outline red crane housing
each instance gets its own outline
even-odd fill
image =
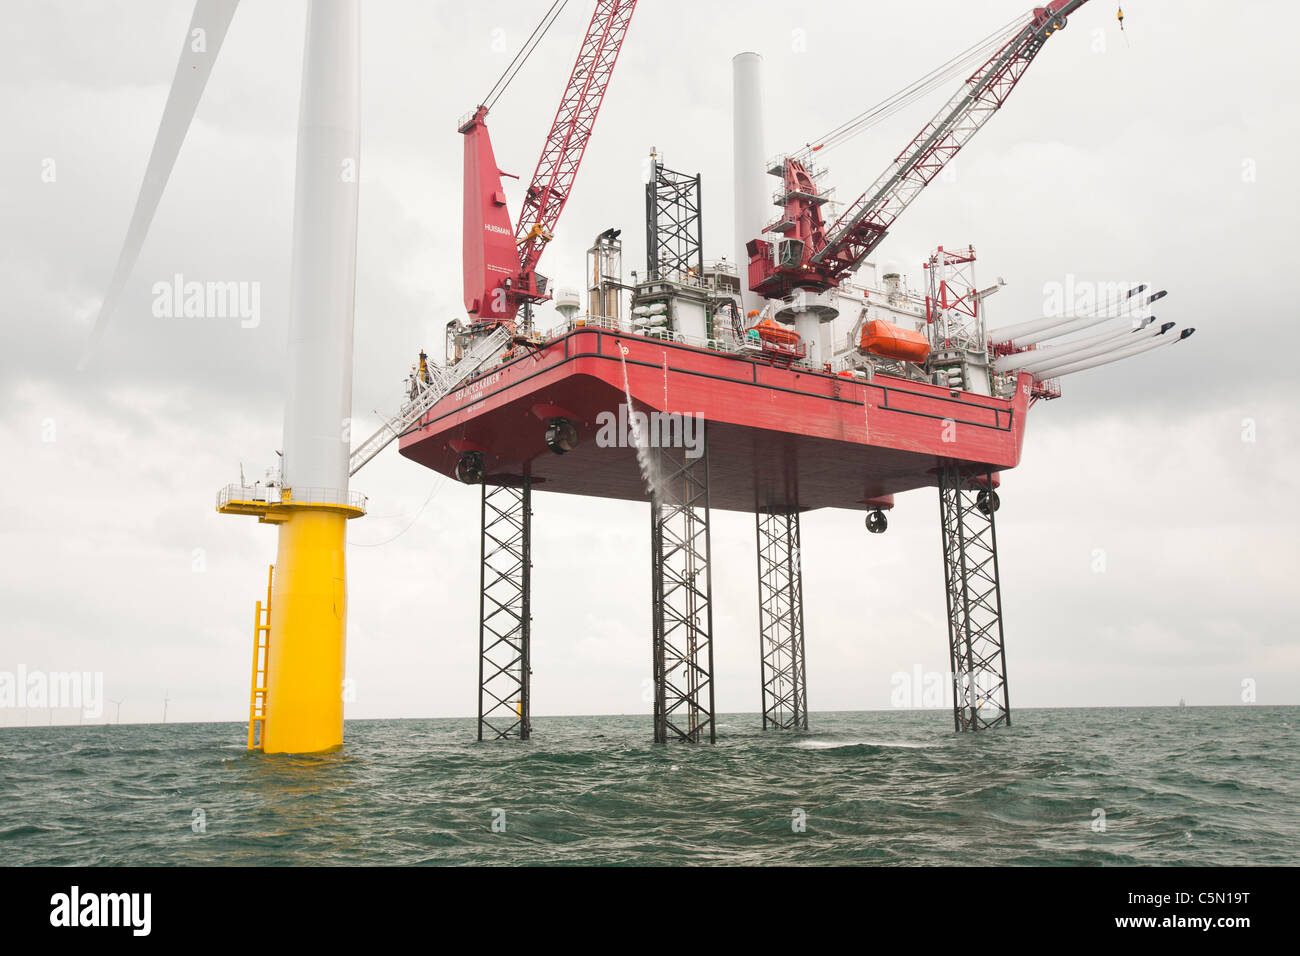
[[[548,300],[547,279],[536,272],[537,264],[569,197],[630,22],[637,0],[598,0],[523,203],[517,224],[511,225],[500,177],[485,119],[489,108],[480,105],[458,130],[465,136],[463,245],[464,303],[474,325],[512,325],[521,304]]]

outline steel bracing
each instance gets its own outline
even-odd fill
[[[531,491],[528,477],[515,484],[483,484],[482,498],[479,705],[478,739],[530,738],[529,686],[530,682],[530,549]]]
[[[799,525],[799,512],[760,512],[756,513],[758,560],[760,651],[763,728],[807,730],[808,726]]]
[[[655,460],[655,477],[651,513],[651,531],[654,706],[654,740],[659,743],[675,740],[716,742],[714,707],[712,624],[707,452],[692,458],[684,448],[649,449]]]
[[[939,471],[940,509],[944,557],[955,727],[958,731],[983,729],[1011,723],[1010,716],[998,570],[995,525],[996,498],[990,472],[974,473],[946,463]]]
[[[681,280],[691,275],[700,276],[703,270],[701,175],[691,176],[667,169],[653,156],[651,174],[646,185],[646,220],[647,278]]]
[[[525,197],[516,229],[516,242],[520,258],[520,276],[525,286],[534,287],[532,276],[543,250],[552,237],[557,220],[570,195],[635,7],[637,0],[597,0],[596,4],[576,61]]]

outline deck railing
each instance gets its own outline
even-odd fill
[[[280,486],[257,484],[253,486],[229,484],[217,492],[217,508],[221,509],[233,502],[265,502],[269,504],[336,504],[365,510],[367,506],[367,497],[359,492],[328,488],[294,487],[287,489],[288,495],[283,495]]]

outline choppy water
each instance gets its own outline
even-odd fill
[[[722,715],[717,746],[652,745],[648,716],[536,718],[531,742],[475,743],[473,720],[349,721],[344,751],[312,758],[244,753],[242,724],[0,728],[0,861],[7,864],[712,864],[1300,864],[1300,707],[1244,707],[1021,710],[1012,729],[972,736],[955,735],[946,712],[815,713],[809,734],[761,732],[756,715]],[[806,832],[792,830],[795,810],[806,811]],[[207,833],[193,832],[194,810],[202,809]],[[494,811],[504,811],[505,833],[492,830]],[[1098,807],[1105,811],[1105,832],[1094,832]]]

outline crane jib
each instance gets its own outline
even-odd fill
[[[1068,0],[1035,9],[1033,21],[1022,29],[987,63],[985,69],[966,83],[961,93],[947,104],[915,140],[911,149],[903,152],[877,184],[850,207],[832,227],[830,239],[809,258],[812,263],[826,263],[838,259],[837,272],[852,271],[880,243],[893,221],[1002,104],[1050,35],[1065,25],[1065,17],[1088,0]],[[990,102],[984,97],[992,86],[1004,81],[1007,88]],[[974,118],[981,103],[985,104],[984,115]],[[915,175],[926,159],[932,160],[919,175]],[[960,127],[965,120],[972,120],[963,131]],[[951,137],[954,141],[946,147],[942,143]],[[869,220],[870,229],[861,228]]]
[[[524,202],[516,228],[521,274],[528,274],[534,269],[569,196],[589,140],[637,0],[598,0],[565,91],[562,97]]]

